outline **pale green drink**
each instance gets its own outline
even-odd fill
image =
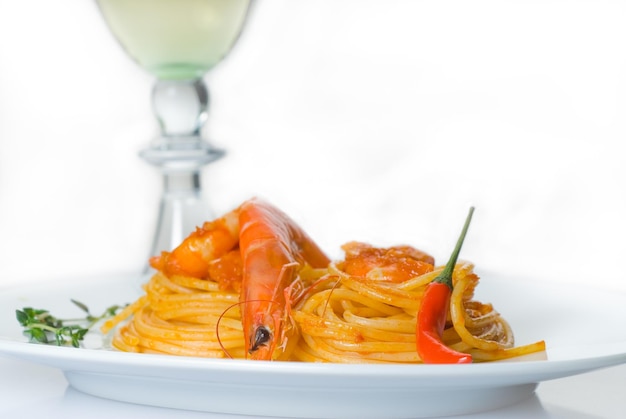
[[[242,29],[250,4],[250,0],[97,0],[103,15],[110,29],[129,55],[143,67],[160,79],[191,79],[200,78],[227,54],[237,39]]]

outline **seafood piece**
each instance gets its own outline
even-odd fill
[[[374,247],[368,244],[359,242],[350,242],[341,246],[345,253],[345,259],[341,264],[341,269],[350,275],[364,277],[368,279],[398,283],[423,274],[430,272],[434,269],[434,258],[426,253],[407,245],[394,246],[387,248]]]
[[[176,248],[171,252],[162,252],[160,256],[150,258],[150,265],[168,276],[175,275],[183,275],[198,278],[205,278],[209,277],[210,264],[225,255],[236,247],[239,241],[239,209],[235,209],[222,217],[210,222],[206,222],[192,233]]]
[[[288,339],[285,321],[291,306],[304,292],[305,286],[298,275],[299,270],[307,264],[314,268],[326,268],[331,261],[302,229],[284,213],[275,207],[261,200],[255,199],[244,202],[240,208],[240,240],[239,244],[243,261],[243,279],[240,300],[243,305],[242,318],[247,351],[252,359],[269,360],[273,358],[274,350],[279,346],[284,349]]]
[[[243,269],[240,251],[238,247],[237,247],[209,264],[209,277],[214,281],[218,282],[220,290],[225,291],[232,290],[238,294],[241,290],[241,285],[243,274]]]

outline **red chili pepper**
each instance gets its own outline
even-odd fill
[[[464,363],[472,363],[472,355],[456,351],[450,348],[443,343],[441,338],[445,325],[450,303],[450,299],[453,288],[452,277],[453,271],[475,208],[471,207],[461,234],[447,264],[444,269],[426,288],[418,314],[417,320],[416,337],[417,352],[424,363],[437,364]]]

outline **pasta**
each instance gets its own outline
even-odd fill
[[[425,288],[441,271],[442,267],[397,283],[373,280],[343,272],[341,263],[331,263],[326,270],[306,268],[300,272],[301,279],[312,288],[291,311],[290,329],[281,360],[308,362],[368,363],[420,363],[415,341],[416,317]],[[221,290],[219,283],[210,279],[200,279],[177,275],[169,277],[158,271],[144,287],[145,294],[115,317],[103,325],[102,332],[107,333],[115,329],[112,345],[120,351],[170,354],[188,356],[245,358],[238,292]],[[546,347],[543,341],[515,348],[512,329],[503,317],[491,306],[474,300],[473,295],[479,280],[470,262],[459,262],[455,267],[453,277],[454,288],[447,325],[442,336],[444,343],[455,350],[471,354],[475,362],[499,360],[543,351]]]
[[[416,316],[425,287],[440,273],[443,267],[398,284],[371,280],[347,275],[335,264],[331,264],[326,286],[310,297],[294,315],[301,332],[301,340],[293,354],[293,358],[302,361],[366,363],[395,362],[421,362],[415,348],[415,332]],[[474,289],[479,281],[471,263],[464,262],[456,265],[453,277],[454,287],[448,324],[443,334],[444,343],[454,349],[472,354],[476,361],[493,361],[538,352],[545,349],[544,341],[514,348],[514,338],[510,325],[489,305],[472,300]]]
[[[232,357],[244,357],[244,347],[237,292],[220,290],[218,282],[182,276],[173,276],[169,278],[158,271],[144,287],[145,294],[119,314],[105,323],[100,330],[104,333],[108,333],[126,320],[131,320],[117,328],[112,340],[112,346],[122,351],[208,357],[224,357],[227,351]]]

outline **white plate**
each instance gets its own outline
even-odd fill
[[[626,330],[622,323],[626,315],[626,296],[597,290],[572,288],[557,284],[532,282],[525,279],[482,273],[476,299],[491,303],[511,322],[519,345],[543,339],[547,342],[547,360],[525,360],[465,365],[359,365],[280,363],[208,359],[124,353],[103,349],[101,337],[94,333],[89,342],[92,349],[78,349],[26,343],[15,317],[15,310],[27,306],[47,309],[60,317],[77,315],[78,311],[69,301],[71,297],[90,305],[94,314],[110,305],[130,302],[138,296],[140,278],[126,275],[106,278],[85,278],[78,282],[62,282],[0,291],[0,353],[62,369],[71,386],[86,393],[115,400],[156,406],[212,412],[272,416],[327,418],[331,417],[390,418],[428,417],[474,413],[511,405],[532,395],[539,382],[564,377],[626,362]]]

